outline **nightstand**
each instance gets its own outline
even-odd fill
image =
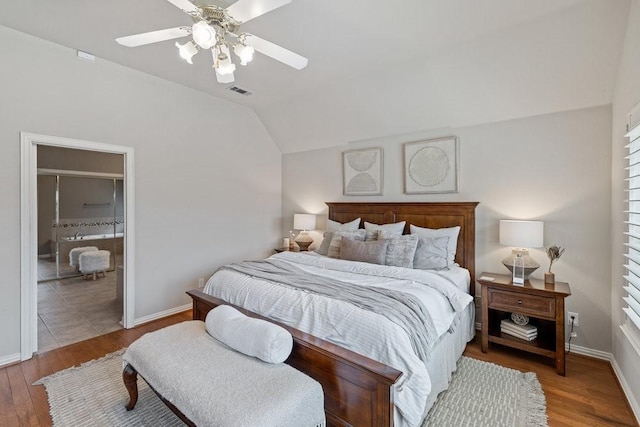
[[[273,250],[277,253],[285,252],[287,251],[296,252],[300,252],[300,251],[299,247],[294,247],[294,248],[290,250],[289,248],[276,248]]]
[[[482,272],[477,282],[482,286],[482,329],[481,333],[482,341],[482,351],[486,353],[490,342],[510,347],[555,359],[556,370],[559,375],[565,375],[565,322],[564,299],[571,294],[569,284],[564,282],[557,282],[553,284],[545,284],[543,280],[533,279],[527,280],[524,285],[513,285],[512,276]],[[538,330],[537,338],[532,341],[527,341],[500,332],[500,324],[503,319],[508,319],[513,312],[524,314],[530,317],[530,323],[536,326]]]

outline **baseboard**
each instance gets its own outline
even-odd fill
[[[640,423],[640,404],[635,398],[631,389],[622,372],[622,371],[615,358],[612,357],[611,361],[611,365],[626,398],[636,418],[636,422]]]
[[[37,256],[39,257],[37,258],[42,259],[50,258],[53,256],[50,254],[41,254]]]
[[[613,356],[611,353],[593,349],[572,344],[571,347],[571,353],[582,355],[599,359],[608,361],[612,360]],[[565,342],[565,350],[569,351],[569,345]]]
[[[192,309],[192,303],[177,307],[160,312],[134,319],[134,327],[159,319],[186,311]]]
[[[19,353],[15,353],[0,358],[0,368],[3,368],[9,365],[17,363],[21,361],[21,354]]]

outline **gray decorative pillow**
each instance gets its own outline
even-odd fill
[[[329,246],[334,232],[328,231],[326,232],[325,232],[323,236],[323,240],[320,245],[316,250],[315,252],[319,254],[324,256],[328,255]]]
[[[394,232],[388,232],[382,229],[379,233],[379,239],[387,239],[389,243],[387,250],[385,265],[408,268],[413,268],[415,252],[416,252],[418,241],[418,236],[414,235],[406,235],[396,236],[392,234]]]
[[[346,260],[357,261],[384,265],[385,262],[389,240],[360,241],[352,240],[344,237],[341,241],[340,258]]]
[[[420,227],[410,224],[410,234],[415,234],[421,237],[435,238],[444,237],[448,237],[449,239],[447,247],[447,260],[449,265],[454,263],[457,247],[458,236],[460,231],[460,226],[445,228],[433,229]]]
[[[448,261],[448,251],[449,237],[438,237],[434,238],[424,237],[419,237],[414,259],[414,263],[413,267],[416,269],[443,269],[451,265]]]
[[[364,241],[365,233],[365,229],[358,229],[360,230],[348,231],[334,231],[329,246],[327,256],[334,258],[340,258],[340,253],[341,243],[343,238],[353,240]]]
[[[365,239],[363,240],[367,241],[378,240],[379,236],[379,231],[377,230],[370,231],[365,229]]]
[[[365,221],[364,226],[366,231],[384,231],[394,236],[399,236],[403,234],[406,222],[406,221],[397,222],[397,223],[378,225],[380,224],[370,223]]]

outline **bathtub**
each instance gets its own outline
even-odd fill
[[[52,253],[58,253],[60,258],[60,262],[69,263],[69,251],[74,248],[85,246],[95,246],[103,250],[107,250],[111,252],[113,261],[115,255],[119,255],[123,253],[123,242],[124,232],[116,233],[90,234],[76,237],[74,236],[60,237],[57,243],[52,240]]]
[[[116,233],[95,234],[89,235],[81,235],[77,237],[73,236],[61,237],[60,240],[70,242],[94,240],[100,240],[107,239],[120,238],[124,237],[124,232],[118,232]]]

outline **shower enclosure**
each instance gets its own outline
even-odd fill
[[[39,224],[38,237],[39,249],[38,282],[75,276],[80,274],[75,266],[71,266],[69,256],[71,249],[81,247],[94,246],[101,250],[107,250],[111,253],[109,271],[115,270],[123,265],[124,212],[123,183],[123,176],[116,174],[71,172],[67,171],[38,170],[38,220]]]

